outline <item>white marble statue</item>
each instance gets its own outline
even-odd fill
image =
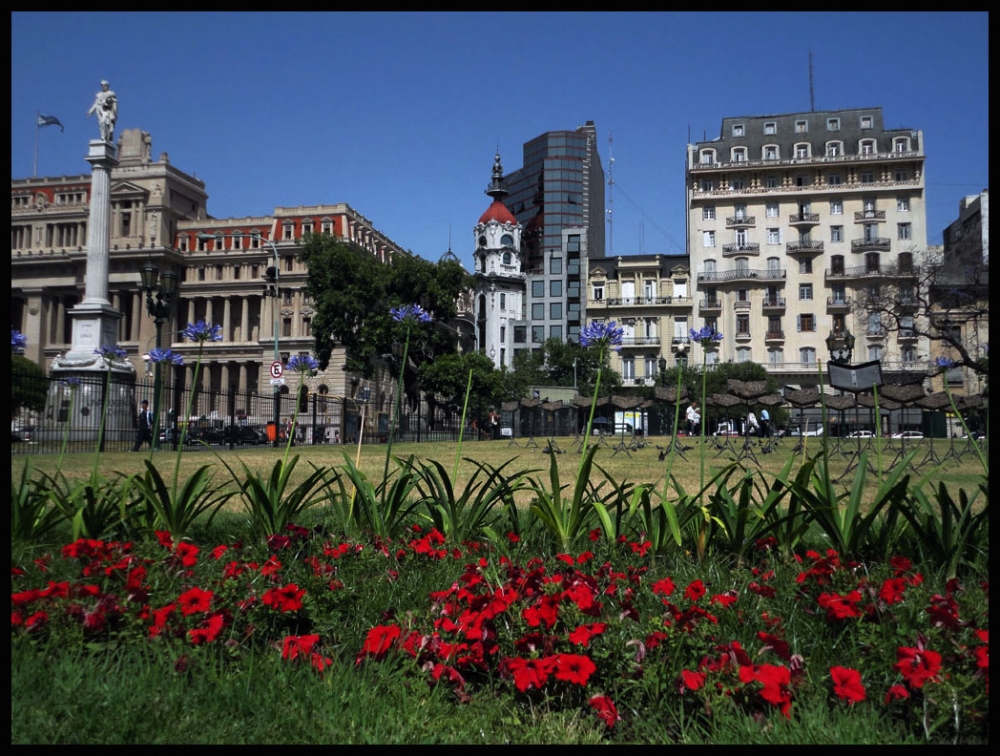
[[[101,83],[101,91],[96,94],[94,102],[87,113],[88,117],[96,112],[102,141],[113,142],[114,129],[117,117],[118,105],[116,94],[110,88],[109,82],[104,79]]]

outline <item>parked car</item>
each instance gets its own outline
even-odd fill
[[[891,438],[896,439],[904,439],[919,440],[925,438],[921,431],[907,430],[892,434]]]
[[[790,428],[787,434],[789,436],[798,437],[802,436],[809,437],[815,437],[822,436],[824,432],[823,426],[811,426],[803,433],[799,427],[794,427]]]
[[[264,430],[256,427],[236,425],[226,427],[224,434],[224,442],[242,445],[256,445],[265,443],[267,439]]]
[[[867,439],[874,438],[875,434],[869,430],[857,430],[859,431],[854,431],[848,434],[846,438],[859,439]]]
[[[35,426],[25,426],[13,427],[12,425],[12,431],[11,442],[31,442],[33,434],[35,430]]]

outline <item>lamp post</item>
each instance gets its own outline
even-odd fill
[[[842,331],[831,332],[826,339],[825,342],[831,355],[831,361],[837,364],[848,364],[850,363],[856,341],[855,336],[846,328]]]
[[[264,284],[263,296],[272,298],[274,344],[274,353],[273,358],[275,362],[280,361],[278,304],[277,300],[279,295],[280,262],[276,245],[269,239],[262,236],[259,232],[245,233],[234,231],[230,234],[234,237],[247,238],[268,244],[273,256],[273,265],[267,266],[263,276]],[[273,412],[273,420],[275,428],[274,448],[278,448],[279,444],[280,410],[280,383],[274,383]],[[212,234],[200,233],[196,237],[201,241],[213,241],[218,237]]]
[[[170,270],[161,273],[151,260],[143,266],[140,272],[142,288],[145,292],[147,313],[154,319],[156,348],[162,349],[162,328],[169,316],[173,300],[177,293],[179,281],[177,274]],[[159,450],[159,433],[160,399],[162,382],[161,365],[157,361],[154,369],[153,423],[151,430],[152,434],[151,449]]]

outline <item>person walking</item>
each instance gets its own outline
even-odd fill
[[[696,401],[692,401],[686,412],[686,419],[688,426],[689,435],[693,436],[697,435],[698,427],[700,423],[700,414],[698,411],[698,406]]]
[[[768,409],[766,407],[761,410],[760,416],[761,434],[763,437],[768,438],[771,436],[770,417]]]
[[[757,418],[754,412],[751,410],[748,414],[747,419],[746,434],[748,437],[758,435],[759,427]]]
[[[149,407],[148,400],[142,399],[136,422],[136,437],[134,445],[131,451],[135,452],[140,451],[143,443],[148,443],[152,449],[152,419]]]

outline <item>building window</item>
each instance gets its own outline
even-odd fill
[[[222,281],[224,277],[223,272],[223,265],[215,265],[215,279],[218,281]]]
[[[512,264],[512,255],[509,251],[505,251],[502,255],[502,265],[508,266]]]
[[[901,252],[898,257],[898,265],[900,273],[913,273],[913,255],[909,252]],[[912,289],[908,286],[900,286],[900,296],[902,297],[906,292],[912,300]]]
[[[557,340],[562,341],[563,335],[562,325],[552,325],[549,329],[549,337]]]
[[[544,297],[545,293],[545,284],[544,280],[532,280],[532,298],[540,298]]]
[[[539,321],[544,320],[545,316],[544,303],[536,303],[532,305],[532,320]]]
[[[904,345],[901,350],[901,357],[903,362],[915,362],[917,359],[917,348],[912,345]]]
[[[776,366],[783,363],[783,350],[779,348],[772,348],[767,351],[768,357],[768,364],[772,366]]]
[[[750,317],[746,314],[738,314],[736,321],[736,328],[737,336],[750,336]]]
[[[283,318],[282,323],[282,337],[291,337],[292,333],[292,318]]]
[[[909,197],[905,196],[901,196],[897,198],[897,212],[908,212],[910,209],[910,201]]]
[[[769,316],[767,332],[768,336],[773,337],[780,337],[782,333],[781,320],[781,316]]]
[[[561,274],[563,271],[562,257],[551,257],[550,260],[550,274]]]
[[[745,135],[745,129],[744,124],[734,124],[732,127],[732,135],[735,137],[741,137]]]
[[[780,258],[774,257],[769,257],[766,262],[767,268],[768,273],[778,273],[780,270]]]
[[[874,183],[874,172],[870,171],[864,171],[860,173],[860,183],[865,184],[869,184]]]
[[[716,238],[715,231],[703,231],[703,246],[707,248],[716,247]]]
[[[797,187],[805,187],[811,185],[811,178],[807,176],[803,175],[797,175],[794,180]]]
[[[906,137],[895,137],[893,140],[893,152],[898,154],[901,153],[905,153],[910,151],[909,139]]]
[[[859,151],[860,155],[874,155],[876,151],[876,142],[872,139],[861,140]]]
[[[763,133],[766,135],[773,135],[777,133],[777,122],[765,122],[763,125]]]
[[[869,212],[875,212],[877,208],[876,201],[874,197],[864,197],[863,200],[863,209],[866,213]]]
[[[803,119],[795,121],[795,133],[806,133],[808,130],[808,121]]]
[[[840,131],[840,118],[827,118],[827,131]]]
[[[798,331],[803,332],[816,332],[816,322],[813,314],[799,314],[797,318]]]
[[[802,301],[813,300],[813,287],[811,283],[799,284],[799,299]]]
[[[311,336],[311,318],[305,317],[302,321],[302,335],[307,337]]]
[[[321,229],[323,234],[328,235],[332,235],[333,231],[333,225],[332,221],[323,221],[321,225]]]
[[[780,228],[768,228],[766,232],[767,234],[767,244],[781,244],[781,233]]]
[[[233,232],[232,236],[231,247],[234,250],[240,250],[243,246],[243,241],[242,236],[237,233],[238,232]]]
[[[313,231],[313,225],[312,221],[302,221],[302,232],[303,236],[307,234],[311,234]]]
[[[833,255],[830,260],[831,266],[831,273],[837,275],[843,275],[844,271],[844,255]]]
[[[735,269],[739,272],[745,274],[749,270],[748,259],[744,257],[739,257],[735,259]]]
[[[714,181],[707,179],[703,179],[701,182],[701,190],[704,192],[709,192],[714,191]]]
[[[812,347],[805,347],[799,349],[800,357],[800,363],[803,365],[814,365],[816,362],[816,350]]]
[[[604,298],[604,284],[598,285],[594,284],[592,289],[593,293],[592,298],[597,301],[602,301]]]
[[[766,212],[765,210],[766,217],[779,217],[779,204],[776,202],[770,202],[766,204]]]
[[[780,154],[778,145],[764,145],[762,155],[764,160],[778,160]]]
[[[703,220],[716,220],[716,210],[715,206],[704,206],[702,210],[702,216]]]
[[[731,156],[733,162],[743,162],[747,160],[747,151],[746,147],[736,147],[732,149]]]
[[[200,265],[197,271],[197,281],[206,281],[205,267]]]
[[[532,343],[542,343],[544,340],[544,334],[545,330],[543,325],[535,325],[531,327]]]
[[[513,330],[514,338],[515,343],[522,343],[526,342],[527,330],[526,326],[522,325],[515,325]]]
[[[700,164],[713,164],[715,161],[715,150],[709,149],[704,149],[700,151],[699,160]]]
[[[731,190],[740,191],[745,188],[745,183],[744,179],[740,178],[736,178],[731,180]]]
[[[551,302],[549,306],[549,320],[562,320],[562,302]]]
[[[622,361],[622,379],[626,381],[633,381],[635,378],[635,362],[634,358],[624,358]]]
[[[233,276],[234,280],[239,280],[241,276],[241,271],[242,265],[233,265]]]
[[[912,227],[910,223],[899,223],[897,226],[898,240],[908,240],[912,238]]]
[[[198,240],[197,251],[207,251],[208,248],[207,239],[199,238]]]
[[[751,349],[748,347],[740,347],[736,349],[736,363],[746,363],[751,361]]]
[[[869,115],[862,115],[860,119],[860,127],[863,129],[869,129],[873,128],[873,116]]]
[[[898,182],[903,182],[909,180],[909,172],[905,169],[896,169],[894,172],[894,180]]]
[[[500,333],[499,340],[501,344],[506,344],[506,326],[501,325],[500,329]]]
[[[799,159],[810,158],[810,144],[806,143],[797,143],[794,148],[794,152],[795,158]]]
[[[294,225],[289,223],[283,225],[283,240],[292,240],[294,237]]]
[[[778,177],[774,176],[767,176],[765,179],[765,189],[777,189],[779,186],[779,181]]]
[[[828,185],[835,186],[839,186],[842,182],[842,176],[838,173],[832,173],[827,175],[827,181]]]
[[[506,294],[502,291],[499,298],[499,307],[501,311],[506,310]]]
[[[810,258],[806,258],[799,261],[799,273],[804,275],[813,273],[812,261]]]
[[[562,297],[562,280],[556,280],[551,280],[549,288],[551,297]]]
[[[869,313],[867,323],[867,335],[878,335],[882,333],[881,315],[877,312]]]
[[[830,215],[843,215],[843,203],[842,199],[830,199]]]
[[[883,347],[880,345],[870,345],[868,348],[868,357],[869,361],[876,361],[882,359]]]
[[[843,226],[830,226],[831,238],[831,243],[842,243],[844,235],[843,230]]]

